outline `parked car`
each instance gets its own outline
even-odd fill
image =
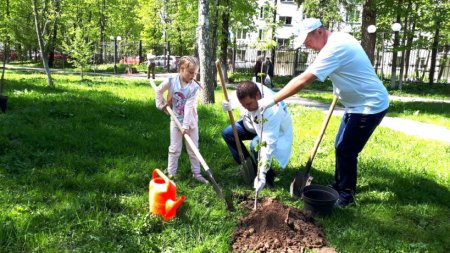
[[[169,55],[169,67],[170,71],[176,71],[177,69],[178,62],[180,57],[178,56]],[[155,59],[155,65],[158,66],[165,68],[167,63],[167,55],[164,55],[160,56],[156,56]]]
[[[7,60],[16,60],[17,58],[17,53],[14,51],[10,51],[9,53],[9,57],[7,57]],[[2,50],[0,53],[0,61],[2,61],[4,56],[4,52]]]

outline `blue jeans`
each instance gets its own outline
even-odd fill
[[[387,111],[386,110],[376,114],[368,114],[346,113],[343,116],[340,127],[335,140],[335,154],[336,158],[335,171],[335,177],[336,183],[334,184],[334,188],[339,191],[345,191],[354,194],[356,189],[357,175],[357,159],[359,154],[362,150],[368,140],[385,115]]]
[[[233,157],[238,164],[242,164],[241,163],[239,155],[233,133],[231,125],[228,125],[222,132],[222,136],[228,146],[229,149]],[[243,140],[253,140],[257,135],[254,133],[247,131],[244,126],[242,120],[240,120],[235,123],[240,142],[240,143],[243,153],[245,159],[250,156],[250,155],[243,142]],[[252,141],[252,145],[251,147],[252,151],[254,150],[253,143]],[[256,161],[256,159],[258,157],[254,157]]]

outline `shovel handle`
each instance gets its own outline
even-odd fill
[[[241,161],[242,165],[245,161],[245,160],[239,138],[235,124],[235,120],[232,111],[228,111],[228,113],[230,120],[233,133],[236,145]],[[227,89],[226,88],[224,75],[222,69],[220,60],[216,60],[216,65],[217,71],[219,75],[222,88],[224,95],[225,100],[229,102],[230,101],[228,97]]]
[[[306,173],[309,173],[309,168],[310,170],[313,161],[317,152],[318,148],[325,133],[327,126],[332,115],[334,109],[336,105],[338,98],[335,94],[326,116],[325,119],[322,124],[320,133],[315,142],[313,150],[311,151],[309,159],[306,166]]]

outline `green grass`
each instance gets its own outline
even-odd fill
[[[166,168],[169,140],[169,118],[155,108],[154,93],[145,80],[133,81],[117,78],[87,76],[87,80],[80,82],[78,76],[54,74],[56,89],[47,88],[45,75],[29,73],[15,73],[7,71],[6,93],[9,97],[7,114],[0,114],[0,230],[0,252],[59,252],[70,251],[95,252],[229,252],[231,236],[244,210],[238,208],[236,212],[227,212],[222,200],[218,199],[211,186],[203,185],[192,179],[188,157],[184,151],[180,158],[178,173],[176,178],[178,195],[185,195],[187,199],[178,210],[176,218],[166,222],[148,213],[148,185],[153,168]],[[448,252],[450,248],[450,205],[450,144],[418,139],[386,128],[378,128],[361,154],[359,166],[357,205],[336,211],[332,217],[318,219],[330,244],[340,252]],[[254,191],[235,175],[237,167],[220,136],[221,131],[228,123],[227,115],[221,111],[222,92],[217,88],[216,105],[199,105],[200,129],[200,151],[211,169],[216,180],[225,189],[252,196]],[[292,106],[290,110],[294,120],[294,137],[293,153],[287,169],[282,171],[276,164],[275,169],[279,175],[274,191],[264,189],[261,195],[273,197],[289,205],[302,208],[303,204],[289,197],[289,184],[296,172],[305,165],[324,116],[319,110]],[[313,165],[314,183],[325,185],[332,182],[334,168],[333,141],[340,119],[333,116]]]

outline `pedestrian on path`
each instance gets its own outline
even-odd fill
[[[152,79],[155,79],[155,69],[156,65],[155,60],[156,56],[152,54],[148,55],[147,56],[147,79],[150,79],[150,76],[152,76]]]
[[[263,84],[272,88],[274,87],[272,79],[273,79],[274,71],[274,67],[270,59],[270,57],[266,57],[266,59],[264,63],[264,70],[265,76]]]
[[[282,89],[272,97],[266,97],[258,101],[260,110],[270,107],[301,90],[318,78],[322,82],[329,76],[333,85],[333,92],[344,106],[345,110],[335,141],[335,183],[331,186],[339,192],[339,198],[336,204],[342,207],[354,202],[357,180],[357,162],[358,156],[368,140],[385,115],[389,106],[388,92],[376,74],[365,52],[358,41],[351,35],[341,32],[331,32],[324,27],[319,19],[310,18],[304,20],[300,25],[300,33],[296,42],[300,45],[305,44],[306,48],[314,49],[319,52],[314,62],[300,75],[294,78]]]

